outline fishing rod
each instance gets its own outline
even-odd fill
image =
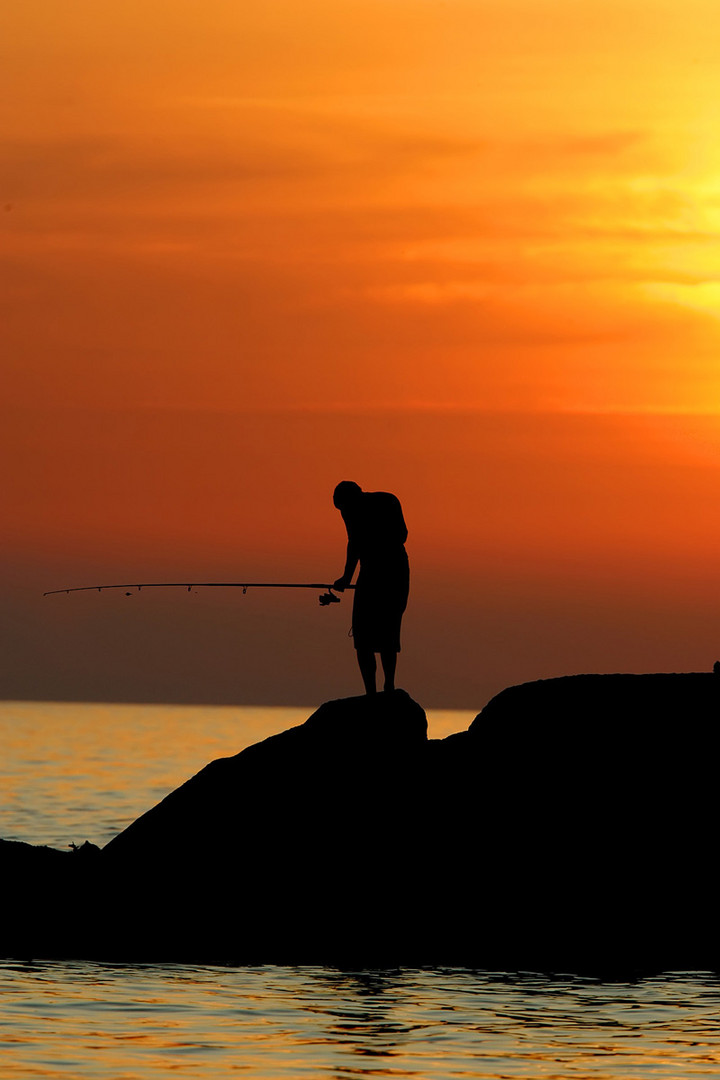
[[[67,594],[82,591],[95,591],[100,592],[104,590],[119,589],[126,590],[126,596],[132,596],[131,590],[135,589],[139,592],[144,588],[184,588],[189,592],[196,588],[241,588],[244,596],[249,588],[273,588],[318,589],[327,590],[319,598],[320,605],[325,606],[340,602],[340,597],[333,592],[334,586],[326,583],[289,583],[267,582],[194,582],[190,583],[144,582],[143,583],[107,584],[56,589],[44,592],[43,596],[55,595],[63,593]],[[347,585],[346,589],[354,589],[356,585]]]

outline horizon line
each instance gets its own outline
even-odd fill
[[[165,701],[139,701],[117,700],[37,698],[16,698],[0,699],[0,706],[43,705],[108,707],[139,708],[235,709],[262,709],[308,711],[308,718],[324,704],[328,701],[347,700],[365,695],[360,693],[340,698],[331,698],[314,705],[290,705],[258,703]],[[448,712],[479,713],[484,706],[459,707],[454,706],[420,705],[426,713]]]

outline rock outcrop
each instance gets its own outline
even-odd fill
[[[424,711],[403,692],[328,702],[304,724],[210,764],[131,825],[100,852],[82,849],[71,854],[0,842],[7,915],[0,926],[0,955],[91,956],[111,959],[242,963],[429,964],[622,972],[667,968],[716,968],[718,960],[715,894],[716,781],[720,677],[712,674],[577,676],[509,687],[490,702],[464,733],[429,741]]]

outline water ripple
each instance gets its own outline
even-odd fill
[[[720,1075],[719,982],[714,975],[680,973],[623,984],[580,979],[430,969],[377,972],[344,972],[319,968],[228,968],[47,963],[0,964],[0,1045],[4,1079],[43,1077],[97,1080],[151,1080],[172,1073],[191,1080],[223,1080],[243,1072],[257,1080],[311,1077],[353,1080],[364,1077],[495,1080],[612,1080],[716,1076]]]

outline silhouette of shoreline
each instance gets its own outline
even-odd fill
[[[402,691],[327,702],[302,724],[208,765],[99,850],[88,844],[70,853],[0,840],[0,863],[6,885],[0,934],[0,955],[13,958],[53,957],[210,963],[301,963],[361,966],[438,964],[608,973],[676,969],[718,969],[718,936],[714,906],[719,676],[711,673],[639,675],[581,675],[511,686],[492,699],[465,732],[429,741],[424,710]]]

